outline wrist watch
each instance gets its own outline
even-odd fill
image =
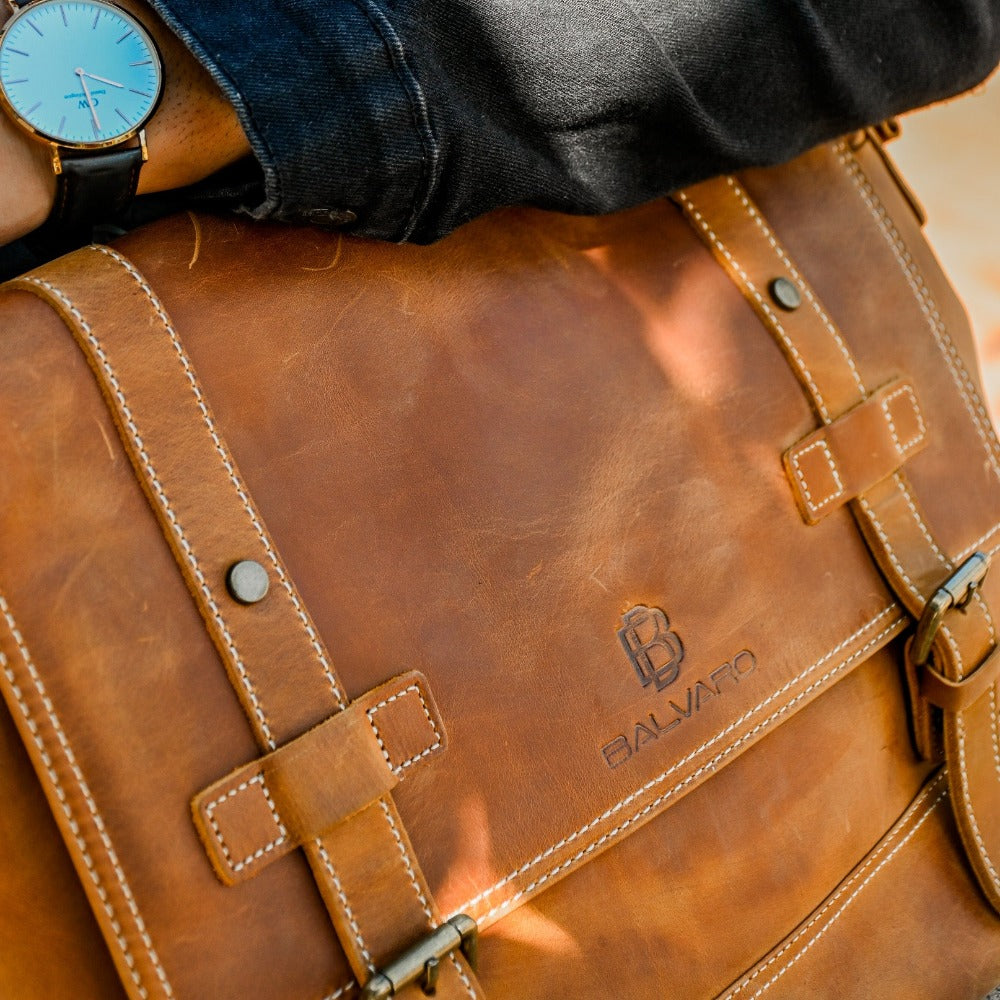
[[[163,90],[162,60],[152,37],[133,15],[106,0],[36,0],[21,4],[8,0],[14,12],[0,36],[0,104],[23,130],[51,147],[51,163],[58,180],[55,205],[42,230],[55,236],[86,232],[96,223],[109,222],[120,216],[135,195],[140,168],[148,156],[143,127],[155,110]]]

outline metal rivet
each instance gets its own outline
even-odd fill
[[[782,308],[788,311],[794,311],[802,305],[802,296],[799,288],[795,283],[784,277],[778,277],[773,280],[769,287],[772,298]]]
[[[267,595],[269,587],[269,580],[267,572],[261,564],[253,560],[241,560],[229,568],[226,577],[226,584],[230,594],[237,601],[244,604],[252,604],[260,602]]]

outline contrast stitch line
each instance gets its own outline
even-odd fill
[[[762,311],[770,321],[775,331],[781,339],[801,376],[806,382],[811,392],[816,405],[825,423],[830,423],[831,419],[821,393],[811,373],[796,346],[788,336],[775,313],[770,307],[757,288],[729,250],[725,246],[707,221],[684,191],[677,191],[675,195],[709,238],[715,248],[726,260],[748,289]]]
[[[379,805],[387,821],[396,844],[411,885],[428,920],[433,922],[434,918],[428,899],[419,884],[405,847],[392,816],[391,811],[385,801],[380,799]]]
[[[866,397],[867,393],[854,359],[837,329],[807,283],[796,268],[755,206],[750,200],[744,188],[731,176],[727,176],[726,180],[731,189],[760,230],[770,245],[805,295],[811,306],[837,345],[852,374],[854,382],[862,397]]]
[[[796,477],[802,488],[807,505],[812,513],[817,513],[819,509],[843,495],[845,488],[831,452],[825,440],[819,439],[800,451],[792,453],[791,459]],[[817,449],[821,449],[835,483],[836,489],[821,500],[814,500],[806,479],[805,473],[800,464],[801,458]]]
[[[276,807],[262,775],[258,774],[221,795],[205,807],[205,813],[228,865],[234,873],[239,873],[259,860],[286,842],[287,838],[287,830],[281,820]],[[255,785],[259,785],[279,835],[262,847],[251,853],[239,862],[234,861],[221,829],[214,814],[219,805],[240,795]]]
[[[348,992],[357,986],[355,981],[351,980],[344,986],[329,994],[322,998],[322,1000],[339,1000]]]
[[[563,871],[573,867],[577,861],[618,836],[632,825],[659,808],[662,804],[706,773],[713,773],[725,759],[760,732],[768,728],[772,722],[789,711],[798,703],[865,654],[874,646],[897,630],[898,621],[885,630],[843,662],[815,681],[796,696],[746,733],[739,739],[705,763],[690,775],[644,807],[630,818],[579,851],[572,857],[556,866],[543,876],[495,907],[482,917],[482,921],[488,921],[503,912],[510,909],[515,902],[539,889],[543,884]]]
[[[57,738],[63,757],[68,765],[99,836],[105,855],[126,902],[134,924],[165,996],[171,999],[174,995],[121,866],[103,820],[42,681],[29,654],[23,638],[4,597],[0,594],[0,608],[49,723]],[[145,1000],[149,995],[114,908],[94,863],[79,823],[76,819],[47,747],[6,656],[0,650],[0,664],[31,735],[68,823],[70,830],[101,903],[139,996]]]
[[[918,832],[947,794],[947,788],[943,788],[902,840],[883,858],[831,916],[824,926],[765,983],[757,989],[749,1000],[756,1000],[766,992],[808,952],[830,929],[878,874],[887,866]],[[890,836],[869,858],[865,863],[785,946],[746,980],[724,995],[725,1000],[736,996],[784,955],[810,928],[824,917],[829,909],[860,879],[862,875],[890,845],[923,806],[927,796],[941,784],[940,776],[918,799],[896,827]]]
[[[455,913],[466,911],[487,899],[501,888],[525,874],[559,851],[593,830],[615,815],[628,807],[695,759],[702,753],[724,739],[759,712],[764,709],[888,617],[900,611],[899,605],[893,603],[814,663],[732,723],[653,779],[606,810],[602,814],[541,852],[457,909]],[[882,632],[817,683],[822,684],[826,678],[834,674],[897,630],[904,622],[903,617],[896,617]],[[743,737],[720,753],[716,761],[724,757],[747,738]],[[680,785],[659,798],[653,806],[647,807],[643,814],[671,796]],[[699,769],[698,774],[713,766],[712,762]],[[776,713],[764,722],[765,726],[780,713]]]
[[[958,558],[959,562],[963,561],[976,551],[980,551],[985,547],[987,542],[991,541],[1000,531],[1000,524],[995,525],[980,538],[970,546],[963,551]],[[991,558],[1000,548],[1000,546],[993,548],[990,552]]]
[[[858,498],[861,506],[877,534],[893,567],[899,575],[911,595],[921,607],[924,603],[924,598],[902,565],[880,519],[867,499],[863,496]],[[960,677],[964,671],[964,664],[961,654],[947,626],[942,626],[938,633],[947,641],[957,662]],[[909,506],[922,530],[926,533],[927,530],[915,509],[905,484],[897,472],[895,477],[897,484],[902,490]],[[925,534],[934,550],[947,567],[948,563],[934,542]]]
[[[990,688],[991,720],[991,730],[993,754],[994,766],[996,775],[1000,778],[1000,731],[998,731],[997,707],[996,688],[996,684]]]
[[[74,318],[93,349],[119,405],[126,429],[133,442],[140,460],[163,510],[193,572],[200,590],[223,639],[264,737],[271,749],[276,747],[268,722],[258,698],[257,693],[203,573],[198,559],[184,532],[166,494],[146,449],[116,374],[101,344],[80,312],[63,292],[45,280],[28,276],[18,280],[40,287],[58,299]]]
[[[461,966],[454,954],[450,954],[449,958],[465,988],[469,997],[473,1000],[478,1000],[478,996],[469,978]]]
[[[891,435],[898,452],[903,456],[923,441],[926,435],[926,425],[911,385],[905,384],[886,396],[881,402],[881,407],[888,423]],[[906,396],[911,404],[913,414],[917,420],[918,428],[916,434],[904,443],[900,441],[891,411],[891,403],[902,396]]]
[[[983,839],[981,833],[969,792],[968,773],[967,769],[965,739],[965,727],[962,713],[955,713],[955,722],[959,751],[959,784],[965,808],[965,815],[974,839],[979,849],[980,858],[986,869],[994,890],[1000,892],[1000,878],[990,858]]]
[[[921,274],[891,218],[857,160],[843,142],[836,147],[839,159],[890,248],[927,322],[937,345],[943,356],[995,474],[1000,478],[1000,464],[998,458],[1000,447],[985,407],[953,341],[947,331],[939,311]]]
[[[934,540],[925,522],[920,514],[911,490],[906,481],[898,471],[895,475],[896,481],[903,493],[904,498],[911,513],[923,536],[944,567],[948,570],[952,570],[952,564]],[[981,607],[993,646],[997,646],[997,637],[992,618],[992,614],[978,591],[973,591],[973,600]],[[959,677],[964,676],[964,662],[961,654],[949,630],[943,627],[945,637],[957,660],[960,670]]]
[[[392,816],[391,811],[384,800],[380,800],[379,804],[388,823],[408,876],[411,885],[428,920],[433,923],[434,917],[428,900],[419,883],[404,844]],[[469,979],[455,958],[452,954],[450,958],[454,967],[465,987],[470,998],[477,1000],[477,995]]]
[[[428,756],[441,747],[442,743],[442,736],[430,712],[423,694],[418,685],[414,684],[382,701],[366,711],[369,722],[384,757],[391,770],[398,775],[409,766]],[[423,710],[435,738],[435,742],[422,751],[412,756],[398,765],[394,765],[375,720],[374,716],[383,708],[413,693],[417,694]]]
[[[328,853],[321,839],[317,838],[314,842],[324,866],[332,881],[336,892],[344,911],[344,913],[355,936],[355,940],[368,968],[372,973],[376,971],[372,956],[366,946],[362,932],[358,924],[354,913],[348,901]],[[346,986],[341,989],[346,990],[350,986]]]
[[[188,358],[174,328],[155,294],[139,272],[125,258],[109,247],[95,246],[90,248],[118,262],[140,287],[163,324],[179,359],[217,453],[252,525],[288,597],[316,655],[326,679],[340,708],[345,708],[346,699],[333,673],[321,643],[262,526],[242,482],[236,472],[229,454],[218,433]]]

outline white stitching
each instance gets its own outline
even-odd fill
[[[455,913],[466,911],[486,899],[507,884],[523,875],[563,848],[577,840],[640,798],[715,744],[724,739],[765,707],[781,696],[891,614],[900,612],[899,606],[893,603],[822,657],[746,713],[663,772],[583,826],[555,843],[457,909]],[[896,618],[887,628],[846,661],[829,673],[817,683],[821,683],[863,654],[905,623],[905,618]],[[721,759],[745,741],[745,736],[722,752],[715,760]],[[673,795],[673,790],[657,800],[657,804]],[[713,763],[700,769],[696,775],[702,772]],[[604,843],[608,835],[596,843]],[[799,700],[801,693],[788,707]],[[775,713],[764,725],[779,714]]]
[[[958,740],[959,752],[959,780],[967,818],[974,838],[979,848],[980,858],[985,866],[995,891],[1000,891],[1000,878],[990,859],[981,834],[969,793],[965,746],[965,728],[962,713],[956,713],[954,717]]]
[[[887,839],[869,857],[861,868],[855,872],[804,926],[769,960],[730,992],[725,993],[720,1000],[728,1000],[736,996],[790,949],[837,901],[886,850],[924,804],[925,800],[942,780],[940,775],[924,791],[901,819]],[[750,1000],[756,1000],[766,992],[801,958],[822,938],[868,885],[893,859],[918,832],[947,794],[945,787],[927,808],[903,839],[885,856],[843,903],[838,910],[820,930],[765,983],[754,993]]]
[[[350,906],[340,881],[335,871],[328,853],[321,840],[317,838],[314,842],[325,868],[330,876],[337,894],[350,925],[355,934],[356,942],[369,970],[374,973],[376,971],[373,959],[365,944],[361,930],[357,922],[353,911]]]
[[[1000,777],[1000,732],[998,732],[997,704],[996,693],[996,684],[990,688],[991,714],[991,729],[994,765],[997,776]]]
[[[382,701],[366,711],[368,720],[385,759],[391,770],[398,775],[408,767],[429,755],[441,747],[442,743],[442,736],[429,710],[422,691],[418,685],[414,684]],[[392,761],[377,725],[374,719],[374,715],[383,708],[412,693],[416,693],[420,701],[423,711],[434,734],[436,741],[424,750],[412,756],[397,766]]]
[[[988,531],[979,539],[970,546],[965,549],[958,558],[959,562],[963,561],[974,552],[983,548],[986,542],[990,541],[996,534],[1000,533],[1000,524],[997,524]],[[989,554],[991,556],[1000,550],[1000,545],[992,549]]]
[[[905,584],[908,590],[918,603],[922,605],[925,600],[903,567],[878,516],[866,498],[862,496],[857,499],[879,537],[892,565]],[[901,479],[898,472],[894,477],[902,490],[910,509],[913,513],[920,528],[936,553],[947,567],[948,562],[930,537],[912,502],[905,484]],[[957,661],[960,677],[964,670],[964,665],[961,653],[954,641],[947,626],[942,626],[938,632],[948,643]]]
[[[155,294],[131,263],[109,247],[96,246],[91,248],[118,262],[137,283],[160,318],[177,354],[217,453],[253,527],[271,562],[319,661],[325,677],[340,708],[345,708],[346,700],[334,676],[324,650],[260,522],[242,483],[235,470],[228,452],[218,434],[185,351],[169,319]]]
[[[380,800],[379,804],[385,816],[397,846],[412,887],[428,920],[433,922],[434,918],[428,899],[420,886],[405,847],[392,816],[391,811],[384,800]],[[477,995],[469,979],[455,957],[451,955],[451,960],[471,999],[476,1000]]]
[[[772,231],[751,201],[742,187],[733,176],[727,176],[726,180],[730,188],[739,199],[747,212],[757,225],[779,258],[783,263],[806,297],[819,318],[835,341],[852,374],[856,386],[862,397],[868,396],[854,359],[837,329],[810,288],[776,239]]]
[[[915,297],[949,369],[995,474],[1000,478],[999,447],[987,412],[959,353],[949,335],[934,301],[913,259],[888,213],[858,162],[844,143],[837,146],[840,161],[887,242]]]
[[[322,1000],[339,1000],[349,991],[357,986],[357,984],[353,979],[344,986],[338,989],[332,993],[325,996]]]
[[[188,541],[165,493],[145,447],[115,372],[100,343],[88,323],[72,302],[58,289],[46,281],[33,277],[22,277],[21,281],[41,287],[57,298],[69,310],[91,344],[119,404],[125,424],[151,483],[159,499],[173,531],[197,580],[199,588],[223,637],[240,679],[268,745],[273,749],[276,745],[255,689],[201,569],[199,561]]]
[[[478,996],[470,980],[462,968],[454,954],[450,954],[449,958],[465,988],[469,997],[473,1000],[478,1000]]]
[[[411,885],[414,890],[427,919],[433,922],[434,918],[428,899],[419,884],[402,840],[392,816],[389,808],[384,800],[379,800],[379,804],[387,821],[403,862]]]
[[[677,191],[674,196],[679,198],[718,251],[723,255],[733,269],[741,278],[760,308],[769,319],[784,344],[800,374],[809,387],[816,405],[825,423],[830,423],[830,416],[822,396],[804,360],[795,345],[785,332],[778,318],[733,255],[723,244],[718,236],[684,191]]]
[[[904,384],[885,397],[881,402],[881,407],[888,423],[891,435],[897,450],[902,457],[923,441],[926,435],[926,426],[912,387],[908,384]],[[912,406],[913,414],[917,421],[918,429],[915,435],[905,443],[900,442],[891,412],[890,404],[896,399],[903,395],[907,396]]]
[[[825,440],[820,438],[800,451],[792,451],[791,460],[796,478],[800,484],[808,507],[811,513],[817,513],[819,509],[844,494],[844,485],[837,468],[832,454]],[[821,448],[837,488],[822,500],[814,501],[806,479],[805,474],[800,465],[800,460],[807,454]]]
[[[920,602],[924,601],[922,596],[898,559],[881,522],[871,505],[865,497],[861,495],[858,499],[861,506],[869,518],[880,539],[893,566],[904,582],[911,595]]]
[[[174,995],[123,871],[102,818],[55,711],[5,599],[0,594],[0,608],[16,644],[33,686],[59,743],[64,758],[76,782],[101,841],[105,854],[124,897],[136,928],[165,995],[170,998]],[[75,842],[93,883],[139,995],[145,999],[149,995],[128,944],[112,903],[102,882],[44,741],[5,655],[0,650],[0,664],[9,683],[21,713],[25,720],[67,820]]]
[[[205,814],[211,826],[228,865],[235,874],[250,866],[287,841],[287,830],[281,820],[262,773],[256,775],[224,793],[205,806]],[[221,803],[232,799],[254,786],[259,785],[268,806],[279,835],[264,846],[251,853],[240,862],[234,862],[222,831],[213,813]]]
[[[634,823],[655,810],[675,794],[699,779],[704,773],[713,773],[721,763],[744,743],[748,741],[795,705],[859,658],[863,656],[886,637],[898,631],[898,620],[847,659],[818,679],[785,704],[683,780],[649,803],[630,818],[579,851],[572,857],[556,866],[540,878],[492,909],[481,918],[485,923],[507,910],[519,899],[532,893],[547,881],[605,843],[615,838]]]

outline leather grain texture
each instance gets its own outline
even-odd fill
[[[398,942],[394,896],[366,874],[386,856],[417,859],[418,895],[436,917],[469,912],[483,928],[478,978],[484,998],[846,996],[976,1000],[1000,980],[1000,922],[979,889],[950,810],[954,770],[913,752],[901,662],[918,603],[870,553],[853,502],[806,524],[781,457],[881,385],[911,385],[926,438],[905,455],[905,476],[948,563],[970,548],[997,549],[999,458],[983,407],[966,320],[878,152],[841,145],[738,181],[843,338],[845,351],[831,357],[825,327],[793,350],[774,337],[680,212],[667,200],[610,218],[576,219],[517,209],[471,224],[434,248],[389,245],[183,215],[126,239],[114,254],[90,248],[0,293],[0,595],[0,686],[69,853],[49,875],[75,905],[40,919],[70,966],[87,964],[95,917],[108,947],[72,996],[101,998],[109,954],[130,997],[328,999],[356,996],[367,941]],[[276,589],[259,606],[225,604],[224,570],[259,544],[219,501],[228,486],[186,480],[179,461],[177,521],[212,553],[205,581],[223,624],[214,623],[140,462],[135,439],[201,449],[196,416],[131,402],[151,398],[143,367],[172,335],[181,343],[221,442],[329,662],[331,683],[307,634],[254,692],[278,748],[406,670],[420,670],[437,707],[448,746],[407,769],[390,797],[332,829],[323,848],[352,874],[343,892],[363,910],[360,936],[316,858],[294,850],[235,886],[218,879],[191,816],[192,799],[273,748],[224,643],[226,631],[264,660]],[[128,428],[113,382],[88,368],[110,321],[127,331],[128,373],[117,384],[136,426]],[[739,266],[766,289],[774,248],[737,198]],[[30,972],[37,939],[3,941],[13,997],[57,996]],[[963,725],[988,752],[997,727],[987,694]],[[821,400],[803,389],[802,370],[823,373]],[[987,810],[1000,807],[991,785],[972,775]],[[21,760],[24,810],[39,810]],[[947,571],[929,562],[919,595]],[[303,678],[301,699],[282,680],[282,670]]]

